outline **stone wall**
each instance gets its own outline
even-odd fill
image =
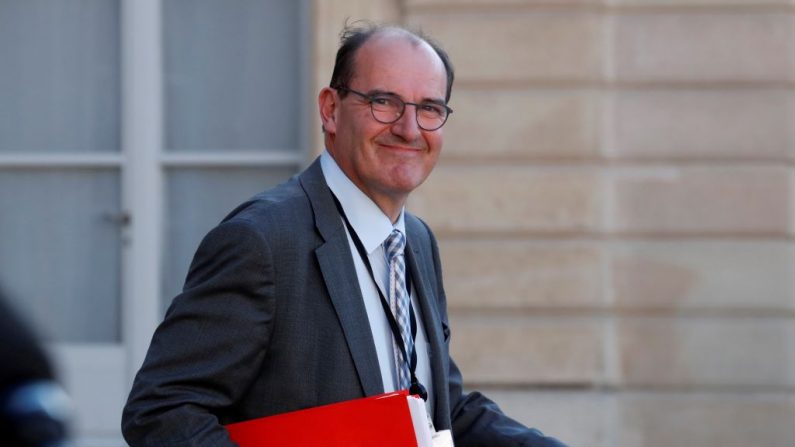
[[[783,0],[492,0],[315,1],[318,86],[327,83],[339,29],[345,16],[406,23],[423,29],[447,48],[458,71],[442,160],[430,179],[411,199],[409,209],[425,218],[440,238],[453,331],[453,352],[470,387],[484,390],[515,417],[580,447],[795,446],[795,298],[791,166],[795,143],[795,3]]]

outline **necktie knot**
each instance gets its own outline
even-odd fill
[[[397,256],[402,255],[405,247],[406,241],[404,236],[398,229],[394,229],[384,242],[385,252],[386,250],[387,259],[390,261]]]

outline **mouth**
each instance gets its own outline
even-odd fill
[[[381,143],[379,141],[378,145],[383,148],[394,151],[405,152],[421,152],[425,148],[416,146],[411,146],[399,144]]]

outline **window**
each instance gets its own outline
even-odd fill
[[[192,255],[203,235],[242,200],[293,175],[307,159],[309,137],[308,2],[288,0],[3,0],[0,4],[0,206],[0,285],[47,342],[77,409],[77,445],[122,445],[117,420],[135,370],[139,367],[153,331],[166,306],[181,287]]]

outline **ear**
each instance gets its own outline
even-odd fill
[[[338,109],[338,97],[335,90],[325,86],[320,92],[318,98],[318,103],[321,122],[326,133],[335,134],[336,132],[336,124]]]

